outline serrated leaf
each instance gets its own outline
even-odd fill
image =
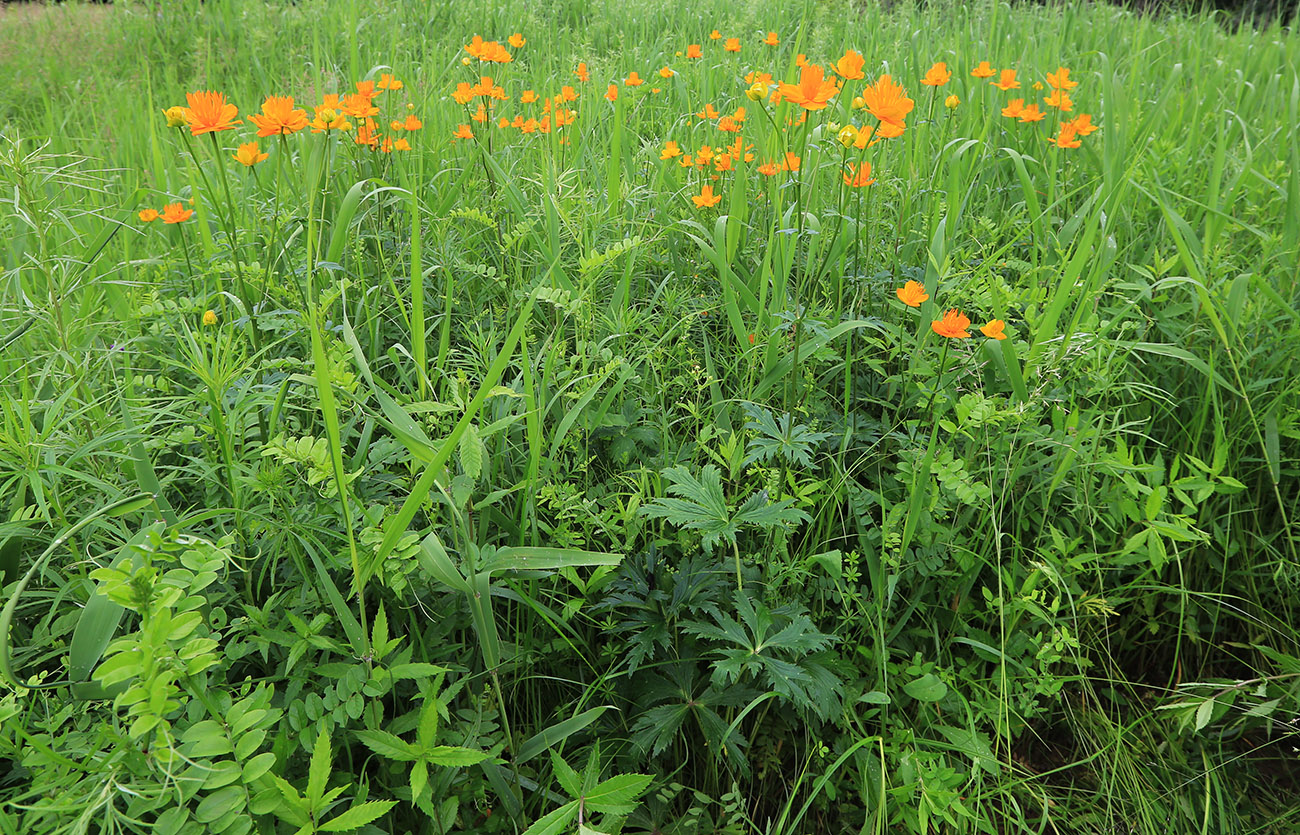
[[[434,746],[421,756],[431,764],[447,767],[453,767],[474,765],[488,758],[488,753],[462,747],[446,746]]]
[[[648,789],[653,778],[649,775],[639,774],[625,774],[612,777],[595,786],[584,798],[584,807],[605,814],[626,815],[634,811],[638,804],[634,802]]]
[[[325,832],[341,832],[353,830],[372,822],[387,813],[393,806],[397,805],[397,801],[385,800],[381,801],[371,801],[356,805],[339,815],[321,824],[319,830]]]
[[[411,744],[388,732],[372,730],[361,730],[354,733],[356,737],[375,753],[388,759],[405,762],[415,762],[419,757],[416,748]]]
[[[524,835],[560,835],[577,813],[579,805],[577,800],[569,802],[548,814],[538,820],[524,832]]]
[[[485,456],[485,447],[479,435],[476,424],[470,422],[461,438],[458,447],[458,455],[463,472],[474,481],[478,480],[482,472],[483,461]]]

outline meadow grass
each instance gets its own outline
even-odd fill
[[[0,273],[0,694],[0,830],[17,832],[1040,833],[1288,833],[1299,827],[1294,720],[1300,707],[1295,474],[1300,323],[1300,39],[1286,26],[1230,29],[1212,14],[1138,13],[1103,5],[643,3],[155,1],[0,7]],[[971,74],[981,62],[1016,73],[1014,88]],[[287,126],[260,139],[250,117],[265,113]],[[1068,68],[1069,112],[1047,103]],[[1012,100],[1040,107],[1042,122],[1022,120]]]

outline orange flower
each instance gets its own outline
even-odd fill
[[[946,312],[941,320],[933,320],[931,329],[938,335],[949,338],[970,338],[968,329],[971,323],[969,318],[956,309],[951,309]]]
[[[660,159],[667,160],[681,155],[681,151],[676,141],[668,140],[661,152]]]
[[[379,91],[376,88],[376,83],[372,80],[356,82],[355,86],[358,94],[372,100],[377,96]]]
[[[512,57],[499,42],[491,41],[484,41],[481,36],[475,35],[470,43],[464,47],[469,54],[481,61],[499,63],[508,63],[512,61]]]
[[[702,58],[702,50],[700,44],[691,44],[687,46],[685,57],[688,59],[698,59]]]
[[[808,64],[807,56],[803,53],[797,53],[795,61],[796,67],[801,68]]]
[[[975,69],[970,73],[973,77],[982,79],[993,76],[997,71],[990,66],[989,61],[981,61]]]
[[[377,115],[380,111],[374,106],[371,98],[363,93],[354,93],[344,96],[342,107],[343,113],[358,119],[368,118]]]
[[[1041,121],[1045,118],[1045,113],[1040,111],[1036,103],[1024,109],[1018,120],[1024,123],[1029,123]]]
[[[980,330],[986,337],[1001,341],[1008,337],[1004,332],[1005,324],[1002,320],[995,319],[982,326]]]
[[[726,132],[739,132],[740,127],[732,116],[724,116],[718,121],[717,126],[718,130]]]
[[[891,77],[887,74],[881,76],[875,84],[866,86],[862,94],[868,111],[883,122],[901,128],[905,126],[904,118],[914,107],[914,101],[907,97],[903,87],[893,83]]]
[[[1087,136],[1098,129],[1098,126],[1092,124],[1091,117],[1089,114],[1081,114],[1068,123],[1079,136]]]
[[[507,39],[510,46],[516,49],[522,48],[527,42],[523,35],[520,33],[514,33]]]
[[[572,86],[566,85],[562,87],[561,97],[566,102],[576,101],[579,97],[579,95]]]
[[[723,37],[717,28],[711,31],[709,36],[711,40],[718,40]]]
[[[618,96],[618,89],[616,84],[610,84],[606,94],[604,96],[608,101],[613,102],[617,100]]]
[[[859,80],[865,77],[862,69],[866,60],[861,54],[852,50],[846,50],[845,54],[833,65],[833,70],[839,75],[847,80]]]
[[[308,121],[304,110],[294,108],[294,98],[288,97],[268,96],[262,106],[262,114],[249,114],[249,121],[257,127],[259,138],[278,134],[283,135],[290,135],[307,127]]]
[[[405,138],[397,139],[393,144],[393,149],[397,151],[408,151],[412,149],[409,143]]]
[[[800,157],[792,152],[787,151],[783,162],[781,164],[779,169],[793,172],[799,170],[801,163]]]
[[[762,164],[757,169],[759,173],[768,176],[774,176],[779,170],[775,163],[770,161]]]
[[[770,30],[763,42],[763,43],[769,46],[777,46],[779,43],[779,39],[776,32]]]
[[[915,308],[919,308],[921,304],[930,298],[926,292],[922,284],[914,280],[910,280],[901,288],[896,288],[896,296],[907,306]]]
[[[378,86],[382,90],[398,90],[404,87],[403,82],[397,79],[390,73],[382,73]]]
[[[820,110],[825,108],[832,97],[838,93],[839,89],[834,79],[827,79],[822,68],[817,65],[808,65],[800,70],[800,82],[796,85],[781,83],[779,89],[782,98],[799,105],[806,110]]]
[[[525,90],[521,95],[520,102],[525,104],[537,102],[537,97],[534,90]]]
[[[715,195],[711,185],[704,186],[700,195],[692,196],[692,200],[697,208],[705,208],[717,205],[722,199],[722,195]]]
[[[148,208],[140,211],[138,214],[139,219],[143,222],[148,223],[158,219],[161,215],[156,209]]]
[[[906,127],[905,123],[899,124],[895,124],[887,122],[882,122],[876,132],[877,142],[881,139],[896,138],[903,135]]]
[[[724,153],[718,155],[714,161],[715,171],[722,172],[734,170],[732,157],[728,154]]]
[[[462,139],[473,139],[474,135],[469,125],[461,123],[453,134],[453,138]]]
[[[865,125],[861,128],[856,130],[854,141],[854,147],[859,150],[865,149],[870,144],[874,144],[874,142],[870,142],[874,130],[873,126]]]
[[[193,136],[233,129],[234,125],[243,123],[237,119],[237,108],[234,104],[227,102],[223,93],[202,91],[186,94],[188,107],[184,108],[184,115]]]
[[[1020,85],[1016,78],[1016,70],[1012,69],[1002,69],[998,81],[990,82],[991,86],[995,86],[1004,92],[1012,89],[1018,89]]]
[[[1048,84],[1054,88],[1067,91],[1076,87],[1078,83],[1069,79],[1070,70],[1063,67],[1059,67],[1055,73],[1048,73],[1047,78]]]
[[[721,115],[711,103],[706,103],[704,109],[696,113],[697,118],[704,119],[716,119]]]
[[[920,83],[926,86],[936,87],[945,85],[951,79],[951,73],[947,67],[946,62],[936,62],[928,71]]]
[[[1064,112],[1072,111],[1073,103],[1068,94],[1064,90],[1058,89],[1054,89],[1050,95],[1044,98],[1044,101],[1048,106],[1056,108]]]
[[[260,151],[257,143],[254,141],[246,143],[240,145],[237,151],[233,156],[235,160],[247,167],[251,167],[257,163],[262,161],[268,158],[268,154]]]
[[[727,38],[724,44],[724,49],[729,52],[739,52],[741,49],[741,45],[738,38]]]
[[[627,86],[640,86],[644,84],[644,80],[640,78],[636,71],[632,71],[623,83]]]
[[[167,204],[160,215],[165,224],[179,224],[189,219],[195,212],[191,209],[184,209],[181,202]]]
[[[324,102],[315,108],[315,115],[311,124],[312,132],[317,133],[327,130],[345,130],[351,127],[339,108],[339,96],[332,94],[324,96]]]
[[[676,73],[669,66],[664,66],[657,72],[661,77],[666,79],[673,77]]]
[[[849,162],[849,173],[842,174],[844,184],[849,187],[856,188],[861,188],[873,184],[875,181],[871,176],[872,165],[868,162],[863,162],[860,167]]]
[[[1077,137],[1077,133],[1069,121],[1060,125],[1059,135],[1051,140],[1053,145],[1060,148],[1076,148],[1080,147],[1082,143]]]
[[[588,82],[590,78],[586,62],[580,62],[577,67],[574,73],[578,78],[580,82]]]
[[[1004,117],[1013,118],[1019,117],[1024,111],[1024,98],[1012,99],[1007,106],[1001,109],[1001,113]]]
[[[368,146],[373,148],[379,144],[379,135],[375,132],[376,126],[372,119],[367,118],[359,126],[355,136],[355,144]]]

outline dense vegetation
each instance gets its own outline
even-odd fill
[[[1208,17],[1139,15],[1105,6],[923,5],[526,2],[170,1],[0,9],[0,350],[0,832],[209,833],[1286,833],[1300,829],[1297,460],[1300,335],[1300,39],[1284,28],[1230,32]]]

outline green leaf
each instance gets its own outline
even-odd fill
[[[937,702],[945,696],[948,688],[938,677],[931,673],[928,673],[908,683],[903,686],[905,693],[918,701],[931,702]]]
[[[605,705],[592,708],[555,724],[534,735],[520,745],[514,760],[517,764],[525,763],[577,732],[588,726],[612,706]]]
[[[391,800],[372,801],[356,805],[339,815],[321,824],[318,829],[323,832],[340,832],[353,830],[372,822],[387,813],[398,802]]]
[[[317,741],[310,760],[308,782],[306,790],[306,798],[311,809],[318,810],[331,772],[332,758],[330,739],[323,726],[318,735]]]
[[[619,815],[627,815],[634,811],[637,805],[634,801],[648,789],[653,779],[650,775],[638,774],[625,774],[612,777],[595,786],[584,798],[584,807],[603,813]]]
[[[370,749],[377,754],[388,759],[405,762],[413,762],[419,759],[417,749],[409,743],[390,733],[376,730],[360,730],[355,732],[355,736]]]
[[[467,766],[479,763],[486,759],[489,755],[485,752],[461,747],[449,746],[434,746],[422,754],[422,758],[432,764],[447,767]]]
[[[524,835],[560,835],[565,829],[571,820],[576,816],[579,806],[579,802],[575,800],[569,802],[548,814],[538,820],[524,832]]]
[[[246,793],[243,785],[229,785],[204,797],[200,802],[194,812],[195,819],[201,823],[210,823],[233,811],[244,809]]]

